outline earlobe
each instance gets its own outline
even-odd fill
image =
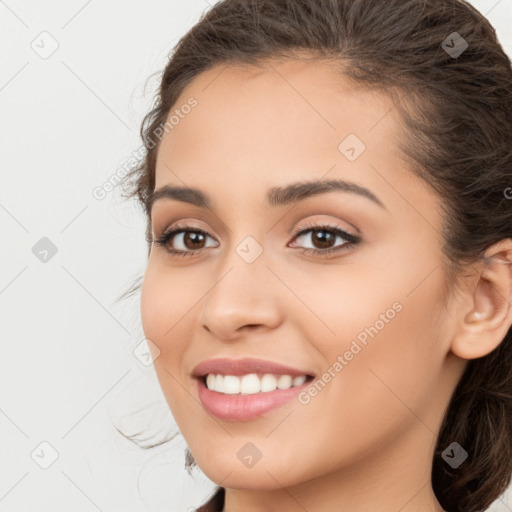
[[[506,239],[490,247],[486,252],[483,265],[479,271],[470,301],[471,310],[464,312],[457,331],[452,341],[451,351],[456,355],[464,359],[473,359],[482,357],[493,351],[504,339],[512,324],[512,239]]]

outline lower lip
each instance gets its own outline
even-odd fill
[[[207,388],[203,379],[197,379],[198,393],[202,404],[208,413],[217,418],[222,420],[233,421],[247,421],[255,419],[268,412],[290,401],[298,395],[300,391],[309,385],[310,381],[308,380],[302,385],[283,390],[277,389],[275,391],[263,392],[252,394],[226,394],[216,392]]]

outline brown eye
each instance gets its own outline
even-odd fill
[[[157,244],[163,246],[171,253],[186,255],[191,255],[207,247],[206,243],[208,238],[213,238],[207,233],[200,229],[194,229],[191,227],[178,227],[165,233],[154,242]]]
[[[323,253],[327,253],[349,248],[350,246],[359,242],[359,238],[344,231],[336,227],[318,225],[316,226],[311,226],[300,231],[294,238],[294,246],[296,246],[296,242],[301,239],[309,240],[309,242],[312,247],[303,247],[304,252]],[[343,243],[335,245],[336,239],[340,239]]]
[[[195,249],[199,249],[203,248],[204,240],[205,242],[205,237],[202,233],[198,232],[188,231],[190,232],[184,232],[182,242],[184,246],[188,249],[194,250]]]
[[[330,248],[335,240],[336,236],[329,232],[324,230],[317,230],[312,232],[311,240],[314,246],[321,249]]]

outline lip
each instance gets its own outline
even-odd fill
[[[197,378],[197,389],[200,400],[205,410],[211,415],[221,420],[228,421],[248,421],[253,420],[285,404],[294,398],[306,387],[310,385],[311,381],[307,379],[304,384],[283,390],[277,389],[275,391],[263,392],[245,395],[241,394],[224,394],[208,389],[203,378]]]
[[[238,376],[253,373],[259,374],[290,375],[293,377],[302,375],[315,376],[309,371],[290,367],[279,363],[257,359],[238,359],[216,358],[201,362],[194,368],[192,373],[194,377],[200,378],[210,373],[217,374]]]
[[[314,375],[308,371],[290,367],[282,364],[258,359],[241,359],[237,360],[224,358],[218,358],[201,362],[193,369],[193,375],[196,380],[198,396],[205,410],[211,415],[221,420],[228,421],[248,421],[253,420],[289,402],[310,384]],[[293,386],[286,390],[277,389],[273,391],[250,394],[226,394],[217,392],[207,388],[204,378],[208,373],[238,376],[251,373],[255,373],[260,376],[267,373],[277,375],[290,375],[294,377],[304,375],[310,377],[300,386]]]

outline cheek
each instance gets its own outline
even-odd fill
[[[141,318],[145,335],[159,346],[160,350],[165,351],[167,346],[176,339],[175,334],[179,331],[183,321],[187,322],[185,316],[191,314],[194,306],[200,297],[206,293],[207,287],[200,279],[194,280],[196,276],[192,273],[173,271],[155,258],[153,262],[150,257],[147,267],[141,291]]]
[[[317,274],[299,282],[300,290],[309,290],[301,296],[310,311],[297,310],[293,318],[300,323],[301,335],[312,342],[324,363],[323,373],[319,375],[318,392],[309,402],[312,416],[338,418],[332,425],[350,430],[353,435],[365,425],[374,425],[374,418],[391,427],[415,417],[408,408],[419,410],[426,407],[441,371],[445,353],[444,335],[440,326],[443,313],[442,292],[443,276],[439,268],[425,280],[421,267],[401,272],[390,265],[387,277],[379,271],[359,271],[354,266],[348,271],[340,271],[340,278],[333,281],[331,268],[330,279],[325,279]],[[318,312],[318,319],[312,315],[311,311]],[[352,420],[347,422],[347,413]],[[394,280],[390,275],[400,277]]]
[[[352,348],[352,353],[347,355],[348,359],[354,358],[357,351],[362,355],[362,350],[389,330],[389,326],[400,322],[399,317],[404,315],[404,303],[406,299],[403,290],[407,287],[400,283],[383,283],[380,270],[358,265],[352,265],[347,267],[328,268],[285,276],[285,280],[293,283],[299,300],[293,297],[289,298],[283,306],[283,314],[291,322],[298,324],[301,338],[310,342],[323,357],[324,363],[331,364],[341,355]],[[357,348],[356,342],[362,349]]]
[[[186,325],[187,319],[186,315],[198,298],[197,291],[193,293],[181,277],[170,271],[157,262],[149,260],[141,291],[141,319],[145,337],[158,347],[159,353],[153,364],[163,393],[177,423],[181,423],[180,411],[186,411],[191,405],[190,394],[183,392],[183,386],[189,386],[188,378],[182,364],[187,345],[187,337],[183,335],[183,329]]]
[[[171,319],[172,304],[168,303],[169,295],[161,285],[162,281],[152,269],[152,267],[148,264],[144,278],[141,291],[141,319],[144,332],[146,338],[152,340],[162,350],[162,339],[165,332],[172,326]],[[164,307],[167,303],[169,307]]]
[[[148,264],[141,291],[141,320],[145,337],[158,347],[159,352],[158,356],[154,361],[154,367],[168,401],[176,396],[175,387],[186,378],[181,364],[187,347],[186,338],[183,334],[183,329],[187,321],[187,311],[190,315],[190,309],[197,300],[197,293],[193,294],[188,286],[181,282],[184,277],[178,278],[175,274],[160,268],[157,264]]]
[[[360,255],[358,262],[336,267],[330,266],[310,272],[301,272],[296,287],[306,308],[294,301],[295,314],[291,307],[284,312],[299,323],[303,338],[312,342],[327,364],[333,364],[340,355],[346,355],[350,365],[356,364],[356,360],[367,368],[371,364],[384,365],[399,375],[407,368],[418,368],[420,373],[428,374],[429,364],[440,365],[443,357],[442,345],[437,343],[443,335],[439,326],[445,313],[442,292],[445,277],[439,264],[437,252],[433,251],[418,254],[414,244],[390,240],[382,250],[366,252]]]

